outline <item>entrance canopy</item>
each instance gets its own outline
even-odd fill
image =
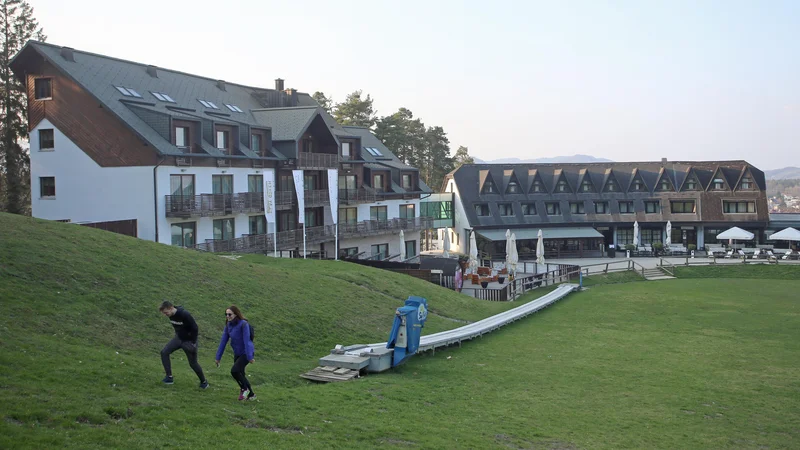
[[[543,239],[563,239],[586,238],[604,238],[602,234],[593,228],[589,227],[562,227],[558,228],[541,228],[543,234]],[[528,228],[524,229],[515,229],[516,241],[529,240],[534,240],[538,238],[538,232],[540,228]],[[494,230],[477,230],[475,231],[491,241],[506,241],[505,229],[496,229]]]
[[[754,234],[752,233],[737,227],[733,227],[717,235],[717,239],[722,239],[745,240],[751,240],[754,238]]]
[[[769,240],[775,240],[796,241],[800,241],[800,231],[794,228],[790,227],[773,234],[769,238]]]

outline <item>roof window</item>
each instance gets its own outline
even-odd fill
[[[177,103],[170,96],[164,93],[155,92],[151,92],[154,97],[161,101],[171,103]]]
[[[124,87],[118,86],[114,86],[121,94],[125,96],[138,98],[142,98],[142,97],[138,92],[131,88]]]
[[[198,100],[201,104],[207,108],[215,109],[219,109],[217,105],[210,101],[202,100],[198,99]]]
[[[381,152],[377,148],[373,147],[364,147],[366,151],[370,153],[373,156],[383,156]]]
[[[224,105],[230,110],[234,112],[244,113],[243,112],[243,110],[237,106],[236,105],[226,104]]]

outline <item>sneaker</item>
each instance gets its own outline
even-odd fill
[[[202,389],[207,389],[209,386],[209,384],[206,379],[206,381],[201,382],[199,386],[201,390]]]
[[[250,393],[250,391],[246,389],[242,389],[241,391],[240,389],[240,394],[238,399],[241,401],[241,400],[245,400]]]
[[[250,393],[246,398],[246,400],[251,401],[256,400],[257,398],[257,397],[254,393],[250,392]]]
[[[172,376],[167,376],[161,381],[165,384],[170,385],[174,384],[174,381]]]

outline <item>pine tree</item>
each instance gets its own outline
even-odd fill
[[[362,90],[357,90],[347,96],[344,102],[336,104],[334,111],[334,117],[341,125],[359,126],[372,129],[375,125],[376,121],[376,113],[373,108],[373,101],[369,94],[362,100]]]
[[[0,52],[0,82],[3,90],[0,96],[0,133],[2,137],[0,141],[0,198],[5,197],[5,209],[9,212],[19,214],[27,211],[30,202],[26,200],[30,191],[28,179],[30,161],[28,153],[24,151],[19,141],[28,137],[27,124],[27,97],[24,83],[16,79],[10,69],[10,63],[14,56],[20,51],[27,41],[34,38],[44,42],[45,38],[37,21],[33,16],[33,9],[25,0],[0,0],[0,23],[2,27],[2,52]]]
[[[312,98],[329,114],[333,115],[333,103],[332,99],[326,97],[324,93],[319,91],[317,91],[312,94]]]

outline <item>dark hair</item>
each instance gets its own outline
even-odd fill
[[[159,308],[159,311],[163,311],[172,308],[174,305],[169,301],[163,301]]]
[[[237,319],[238,320],[247,320],[243,315],[241,311],[237,306],[233,305],[229,306],[231,307],[226,308],[226,310],[229,309],[233,312]],[[226,320],[225,325],[227,326],[228,321],[226,316]]]

